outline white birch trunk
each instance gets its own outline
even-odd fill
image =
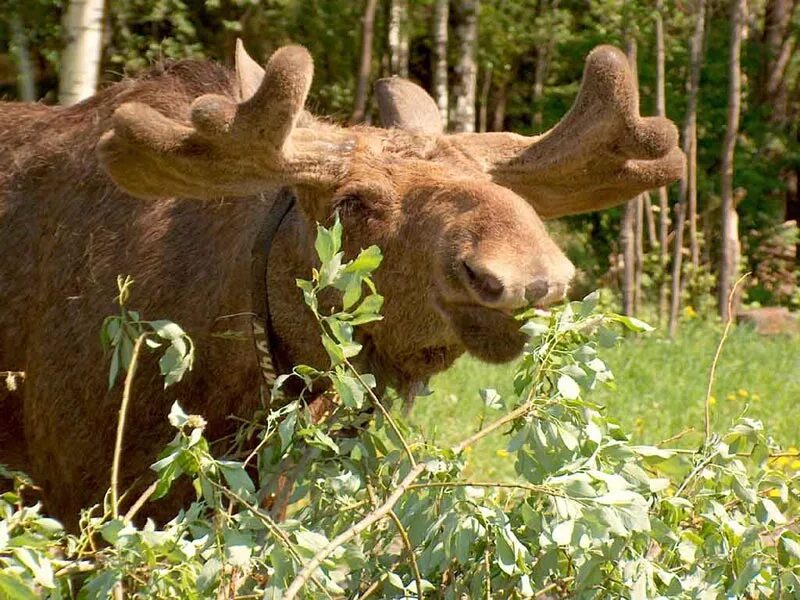
[[[746,0],[732,0],[729,75],[728,117],[726,133],[723,144],[721,174],[721,190],[722,212],[721,227],[722,241],[719,286],[719,305],[721,318],[726,321],[730,316],[728,308],[728,297],[732,291],[735,278],[738,274],[740,263],[740,247],[738,231],[738,217],[734,200],[733,188],[734,154],[739,125],[741,92],[741,68],[740,63],[741,53],[742,31],[747,7]],[[738,302],[735,297],[732,310],[735,313]]]
[[[687,203],[690,207],[696,207],[696,118],[703,45],[706,5],[705,0],[696,0],[695,9],[695,27],[690,43],[690,62],[687,83],[687,110],[683,127],[683,150],[687,158],[687,172],[680,184],[679,201],[675,208],[676,213],[671,290],[669,325],[670,336],[674,338],[677,328],[682,286],[681,277],[682,270],[684,226],[685,226]]]
[[[408,18],[408,0],[391,0],[388,30],[388,43],[390,55],[390,70],[391,74],[406,78],[408,77],[408,72],[409,46],[407,20]]]
[[[96,92],[103,46],[103,34],[104,0],[72,0],[69,4],[63,20],[66,41],[66,45],[61,58],[59,90],[59,100],[61,104],[71,105],[91,96]]]
[[[433,96],[441,115],[443,124],[447,127],[449,114],[448,77],[447,51],[448,39],[449,0],[436,0],[433,21],[433,44]]]
[[[462,133],[471,133],[475,131],[477,79],[477,63],[476,59],[479,6],[479,0],[456,0],[454,7],[456,11],[458,18],[455,34],[459,57],[455,69],[456,79],[454,87],[455,102],[453,119],[454,131]]]

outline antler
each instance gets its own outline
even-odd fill
[[[587,57],[582,84],[574,105],[562,121],[545,134],[531,138],[507,133],[460,134],[447,137],[450,142],[481,165],[497,183],[513,190],[530,201],[541,216],[547,218],[596,210],[621,203],[648,189],[659,187],[683,176],[684,155],[678,148],[678,134],[673,122],[660,117],[640,118],[638,92],[625,55],[613,46],[599,46]]]
[[[185,124],[167,117],[147,105],[134,102],[121,105],[113,115],[113,128],[102,137],[97,148],[102,161],[116,183],[133,194],[146,197],[182,196],[197,197],[215,197],[225,194],[244,194],[262,191],[267,185],[300,182],[328,177],[345,164],[339,155],[352,149],[351,137],[342,130],[330,127],[312,131],[295,128],[301,116],[313,75],[313,61],[306,49],[299,46],[286,46],[275,52],[266,65],[261,82],[257,85],[259,70],[249,63],[244,65],[249,75],[240,81],[235,92],[244,99],[239,103],[225,96],[210,93],[199,97],[190,106],[190,124]]]

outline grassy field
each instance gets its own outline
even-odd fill
[[[592,398],[607,407],[608,415],[619,421],[638,443],[656,443],[691,427],[696,429],[673,443],[680,446],[691,447],[699,443],[703,426],[703,406],[710,367],[722,330],[721,326],[696,319],[684,324],[678,340],[670,341],[658,331],[625,339],[618,347],[601,351],[600,356],[610,367],[616,376],[616,389],[605,388],[596,390]],[[748,416],[762,420],[766,429],[783,447],[800,446],[800,340],[786,337],[763,337],[744,327],[733,328],[725,346],[718,367],[712,402],[713,428],[722,431],[746,408]],[[482,418],[489,420],[498,417],[497,411],[485,411],[478,392],[482,388],[493,387],[503,396],[511,393],[515,365],[488,365],[466,356],[431,382],[432,396],[417,399],[410,420],[442,443],[457,442],[479,426]],[[496,434],[472,449],[468,461],[469,474],[476,478],[510,477],[513,473],[512,459],[506,457],[504,436]]]

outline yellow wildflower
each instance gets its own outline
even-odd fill
[[[796,471],[800,471],[800,460],[796,459],[794,460],[793,460],[789,466],[790,466],[790,468]]]
[[[716,405],[717,401],[716,397],[712,395],[708,397],[708,403],[711,407],[712,406]]]
[[[697,317],[697,313],[695,309],[691,306],[686,306],[684,309],[684,316],[689,319],[693,319],[693,318]]]
[[[755,393],[751,395],[751,400],[755,401],[759,401],[761,399],[759,394],[755,394]]]
[[[745,389],[741,389],[741,387],[737,392],[738,395],[744,398],[746,398],[749,396],[749,392]]]
[[[508,451],[504,449],[499,449],[496,451],[496,455],[501,458],[506,458],[510,455]]]
[[[731,401],[736,400],[736,395],[732,393],[730,393],[726,395],[726,400]]]
[[[776,488],[772,488],[768,490],[767,495],[771,497],[780,497],[781,495],[781,491]]]

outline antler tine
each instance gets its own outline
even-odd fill
[[[313,76],[313,61],[307,50],[300,46],[287,46],[279,49],[270,57],[260,86],[250,98],[238,104],[226,97],[212,94],[201,96],[194,101],[191,107],[191,121],[199,131],[211,137],[227,134],[238,143],[248,141],[269,146],[276,152],[281,152],[304,106]]]
[[[599,46],[587,58],[581,87],[572,108],[555,127],[541,136],[529,138],[512,134],[464,134],[450,137],[454,144],[483,165],[496,182],[512,189],[529,200],[544,218],[595,210],[618,204],[648,189],[667,184],[683,174],[684,156],[677,147],[678,139],[677,129],[671,121],[660,117],[642,118],[639,114],[638,91],[626,57],[620,50],[610,46]]]
[[[324,148],[327,158],[320,159],[321,145],[330,140],[339,143],[341,136],[331,131],[304,131],[293,140],[292,132],[301,117],[313,75],[313,62],[307,50],[300,46],[286,46],[276,51],[267,62],[260,84],[256,87],[260,73],[250,72],[247,89],[237,88],[235,92],[242,102],[217,94],[207,94],[199,97],[190,105],[189,125],[167,117],[148,105],[133,102],[121,105],[112,116],[113,128],[100,139],[98,151],[109,173],[118,184],[133,194],[146,197],[160,197],[166,193],[211,196],[244,193],[263,188],[265,181],[284,183],[310,177],[316,180],[325,177],[326,169],[340,168],[335,155],[341,147],[330,145]],[[147,165],[149,173],[141,174],[142,165]]]

